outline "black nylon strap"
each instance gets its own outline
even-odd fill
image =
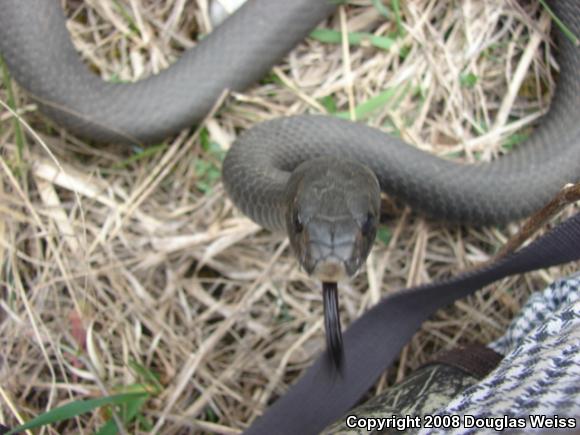
[[[272,405],[244,434],[278,434],[316,434],[346,413],[373,384],[398,355],[401,349],[419,328],[422,322],[438,309],[472,293],[484,286],[505,277],[580,259],[580,212],[573,216],[527,246],[490,264],[442,282],[425,285],[398,292],[384,299],[354,322],[344,333],[344,366],[341,374],[329,368],[327,355],[322,354],[290,390]]]

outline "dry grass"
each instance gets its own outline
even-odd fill
[[[340,110],[353,112],[356,106],[389,88],[398,89],[395,97],[364,121],[394,132],[429,152],[466,161],[488,160],[497,156],[546,110],[554,84],[553,51],[549,44],[549,19],[536,2],[462,1],[417,0],[405,3],[401,12],[405,34],[387,52],[364,44],[350,48],[306,40],[274,69],[272,77],[243,94],[230,95],[200,130],[181,133],[153,155],[127,163],[131,151],[114,147],[92,148],[46,121],[13,81],[17,113],[25,133],[23,161],[19,161],[14,115],[5,108],[0,110],[0,198],[1,312],[0,420],[11,425],[76,398],[99,397],[141,380],[128,363],[134,360],[158,374],[163,390],[146,404],[145,414],[163,434],[199,432],[238,433],[290,384],[324,346],[320,287],[299,270],[283,238],[259,229],[233,208],[218,181],[214,186],[221,152],[202,146],[208,136],[224,151],[239,132],[262,120],[284,115],[324,111],[331,98]],[[75,44],[85,59],[105,77],[131,80],[163,69],[192,44],[196,34],[209,32],[206,1],[187,6],[178,0],[70,1],[65,2]],[[378,241],[363,274],[341,291],[342,323],[346,326],[388,292],[446,276],[490,258],[517,227],[474,229],[445,227],[405,210],[385,223],[392,234],[387,244]],[[572,265],[506,279],[441,312],[426,323],[373,391],[379,391],[409,373],[437,350],[472,341],[488,342],[499,336],[530,293],[572,270]],[[394,20],[385,20],[368,0],[354,1],[322,26],[344,31],[365,31],[384,36],[397,30]],[[58,427],[60,433],[91,433],[103,423],[105,415],[96,413]],[[6,84],[0,85],[0,101],[9,101]]]

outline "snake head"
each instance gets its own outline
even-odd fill
[[[358,162],[327,157],[321,157],[304,162],[292,172],[286,188],[286,227],[291,245],[300,264],[308,274],[325,282],[339,281],[353,277],[367,258],[376,235],[380,206],[380,188],[376,177],[372,171]]]

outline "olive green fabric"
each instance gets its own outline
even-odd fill
[[[477,383],[480,379],[455,367],[441,364],[427,366],[418,370],[396,385],[387,389],[385,392],[352,410],[346,415],[324,430],[323,434],[342,434],[347,435],[381,433],[401,433],[396,427],[391,430],[375,431],[370,431],[360,428],[348,428],[346,424],[348,415],[354,415],[359,418],[388,418],[392,416],[423,416],[431,413],[443,407],[454,397],[472,385]],[[404,433],[413,433],[412,428]]]

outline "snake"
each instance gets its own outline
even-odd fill
[[[549,111],[542,118],[534,133],[513,151],[489,163],[466,164],[436,157],[376,128],[326,115],[301,115],[264,121],[243,132],[233,143],[223,163],[222,174],[225,189],[236,206],[257,223],[270,230],[286,232],[300,264],[309,273],[328,284],[354,275],[367,257],[377,231],[381,191],[403,201],[417,211],[438,220],[479,225],[500,224],[525,217],[541,207],[566,184],[580,181],[580,55],[578,45],[560,29],[565,28],[580,36],[580,3],[576,0],[552,0],[548,6],[561,23],[557,28],[559,78]],[[225,90],[243,91],[256,82],[338,7],[335,0],[251,0],[162,72],[132,83],[113,83],[102,80],[85,66],[71,41],[63,11],[56,0],[0,0],[0,52],[14,79],[25,89],[45,115],[75,135],[97,143],[147,144],[156,142],[201,122]],[[330,290],[326,302],[336,311],[335,294]]]

